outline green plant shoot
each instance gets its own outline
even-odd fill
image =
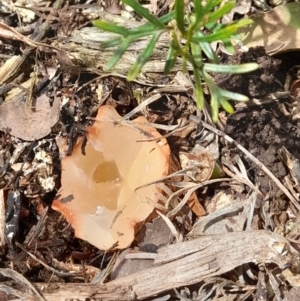
[[[183,71],[190,71],[194,74],[195,88],[195,96],[198,108],[203,109],[205,101],[203,90],[203,85],[206,84],[210,92],[211,97],[210,101],[212,110],[212,118],[216,123],[218,119],[219,106],[221,106],[229,113],[233,113],[233,108],[228,100],[241,101],[248,101],[247,97],[240,94],[224,90],[217,86],[209,73],[217,73],[240,74],[250,72],[256,70],[259,66],[255,63],[251,63],[239,65],[220,65],[217,55],[212,48],[210,43],[215,42],[223,42],[226,49],[232,51],[233,47],[231,43],[231,39],[236,33],[238,29],[251,23],[251,19],[243,19],[226,24],[221,24],[220,19],[226,14],[230,12],[237,2],[231,0],[222,5],[223,0],[193,0],[193,10],[187,7],[186,1],[182,0],[175,0],[173,11],[159,18],[155,17],[136,0],[120,0],[124,3],[133,8],[135,12],[147,20],[147,23],[133,29],[128,29],[106,22],[98,20],[93,21],[93,25],[105,31],[112,32],[121,36],[104,42],[100,46],[104,48],[117,47],[116,51],[105,67],[105,70],[111,70],[119,61],[130,45],[137,40],[142,38],[149,37],[148,45],[139,55],[136,61],[130,69],[127,77],[128,81],[134,80],[141,72],[143,67],[153,53],[156,45],[163,33],[167,32],[170,36],[170,47],[166,57],[164,72],[166,74],[170,73],[177,61],[181,62]]]

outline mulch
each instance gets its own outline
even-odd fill
[[[166,89],[176,81],[176,74],[149,74],[150,81],[146,78],[128,83],[123,74],[92,73],[81,61],[76,66],[59,53],[41,46],[65,39],[75,30],[92,25],[89,18],[81,13],[82,9],[96,4],[96,0],[78,4],[76,1],[35,4],[30,10],[32,16],[5,1],[0,6],[0,22],[38,43],[43,43],[38,48],[16,39],[0,36],[0,68],[11,58],[23,57],[16,70],[6,78],[0,71],[0,192],[6,211],[5,241],[1,241],[1,270],[14,270],[18,274],[2,273],[0,280],[0,300],[12,300],[15,295],[21,300],[23,291],[33,290],[28,284],[17,283],[17,274],[23,275],[30,283],[38,283],[45,286],[57,283],[63,289],[62,284],[84,284],[97,283],[99,276],[105,283],[150,268],[142,259],[137,265],[120,263],[129,251],[155,253],[161,246],[187,240],[196,223],[202,217],[186,205],[171,219],[176,232],[160,217],[145,222],[131,246],[123,253],[118,250],[102,251],[74,236],[74,231],[61,214],[52,209],[51,205],[61,186],[61,163],[56,137],[65,138],[69,146],[68,153],[72,155],[72,148],[85,134],[86,127],[91,125],[99,107],[104,104],[112,105],[122,117],[162,88],[161,97],[133,116],[145,115],[150,122],[170,127],[189,120],[192,115],[220,130],[246,149],[272,172],[298,202],[300,190],[298,184],[300,180],[299,151],[300,142],[299,95],[294,83],[298,81],[298,68],[300,61],[298,53],[285,53],[274,57],[268,55],[262,47],[251,48],[249,52],[231,56],[220,54],[221,64],[256,62],[260,65],[259,70],[245,75],[226,76],[218,74],[213,74],[215,82],[223,88],[249,96],[252,100],[246,104],[235,104],[235,113],[230,116],[221,110],[218,124],[211,123],[208,111],[198,112],[191,91],[174,91]],[[193,123],[188,129],[173,133],[164,129],[160,131],[167,139],[174,157],[180,168],[181,153],[209,152],[222,170],[220,180],[198,188],[195,196],[206,217],[237,201],[247,200],[254,190],[257,194],[254,208],[252,212],[251,229],[273,232],[287,238],[293,249],[293,259],[298,258],[299,244],[299,225],[298,210],[277,184],[256,164],[234,144],[197,124]],[[250,263],[241,273],[241,267],[193,284],[183,284],[160,294],[157,300],[217,300],[299,300],[299,294],[295,282],[274,264],[260,264]],[[215,228],[205,234],[218,234],[245,230],[245,225],[222,224],[222,229]],[[104,9],[110,13],[120,13],[120,6],[114,1],[105,1]],[[150,1],[158,5],[157,13],[164,13],[170,5],[168,1]],[[206,291],[205,299],[200,288]],[[2,107],[9,100],[12,104]],[[209,104],[209,94],[205,97]],[[229,221],[234,215],[226,217]],[[27,80],[29,85],[22,86]]]

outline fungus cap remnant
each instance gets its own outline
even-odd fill
[[[74,148],[71,156],[65,157],[61,160],[62,168],[61,182],[62,186],[58,193],[58,198],[54,200],[52,208],[61,212],[71,224],[75,231],[75,235],[102,250],[106,250],[116,245],[119,249],[128,247],[134,239],[134,226],[146,219],[153,210],[156,200],[155,192],[157,188],[155,184],[146,185],[167,175],[169,170],[170,150],[165,138],[154,141],[139,141],[161,136],[155,129],[146,125],[148,121],[143,117],[139,117],[132,122],[122,120],[113,107],[107,105],[100,107],[94,125],[87,128],[87,143],[85,147],[86,155],[81,154],[81,142],[77,143]]]

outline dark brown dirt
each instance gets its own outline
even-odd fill
[[[225,130],[226,134],[233,138],[244,147],[272,171],[278,179],[282,180],[287,174],[287,170],[285,166],[278,156],[278,150],[281,146],[285,146],[290,153],[299,159],[300,133],[300,122],[298,116],[297,100],[286,91],[285,98],[281,99],[275,96],[264,103],[263,97],[272,93],[278,94],[283,91],[284,84],[288,69],[296,62],[289,59],[287,55],[283,56],[279,59],[267,55],[262,47],[251,48],[248,53],[237,54],[228,58],[222,56],[221,63],[232,64],[238,64],[250,62],[256,62],[260,64],[260,69],[249,74],[241,75],[216,75],[215,80],[222,88],[245,94],[253,98],[258,98],[261,103],[257,105],[250,105],[245,108],[239,109],[232,115],[228,117]],[[251,180],[258,184],[261,190],[264,194],[271,193],[271,197],[277,198],[282,193],[278,187],[253,164],[250,163],[249,169],[249,173],[252,177]],[[235,147],[231,149],[235,153]]]
[[[258,47],[254,48],[250,48],[248,52],[244,53],[237,53],[232,56],[222,55],[220,61],[222,64],[235,65],[243,64],[253,62],[259,63],[259,70],[246,74],[239,75],[217,74],[214,78],[216,83],[223,89],[240,93],[252,97],[258,98],[266,96],[270,92],[278,91],[281,87],[280,83],[284,81],[286,71],[282,67],[281,60],[275,58],[267,55],[263,47]]]
[[[269,168],[281,181],[287,174],[286,168],[279,158],[277,152],[280,147],[284,145],[296,158],[300,158],[299,152],[300,142],[300,120],[292,120],[291,116],[284,116],[278,107],[278,103],[267,105],[238,112],[229,117],[226,127],[226,133],[242,145]],[[255,182],[258,183],[263,193],[269,192],[271,187],[273,193],[279,192],[278,188],[270,182],[269,178],[259,173],[256,167],[252,166],[255,171],[253,174]]]

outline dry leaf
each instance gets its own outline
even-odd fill
[[[300,50],[300,21],[299,17],[300,11],[300,3],[289,3],[285,5],[278,6],[271,11],[266,13],[260,14],[251,18],[254,22],[254,23],[240,30],[239,33],[241,35],[243,44],[248,47],[264,46],[268,54],[275,54],[288,51]]]
[[[34,110],[27,108],[25,102],[20,101],[16,100],[15,101],[11,101],[0,106],[0,129],[13,135],[24,140],[31,141],[43,138],[51,132],[51,127],[55,125],[59,118],[60,106],[60,100],[56,97],[51,108],[49,102],[49,98],[45,95],[41,96],[36,98]]]

